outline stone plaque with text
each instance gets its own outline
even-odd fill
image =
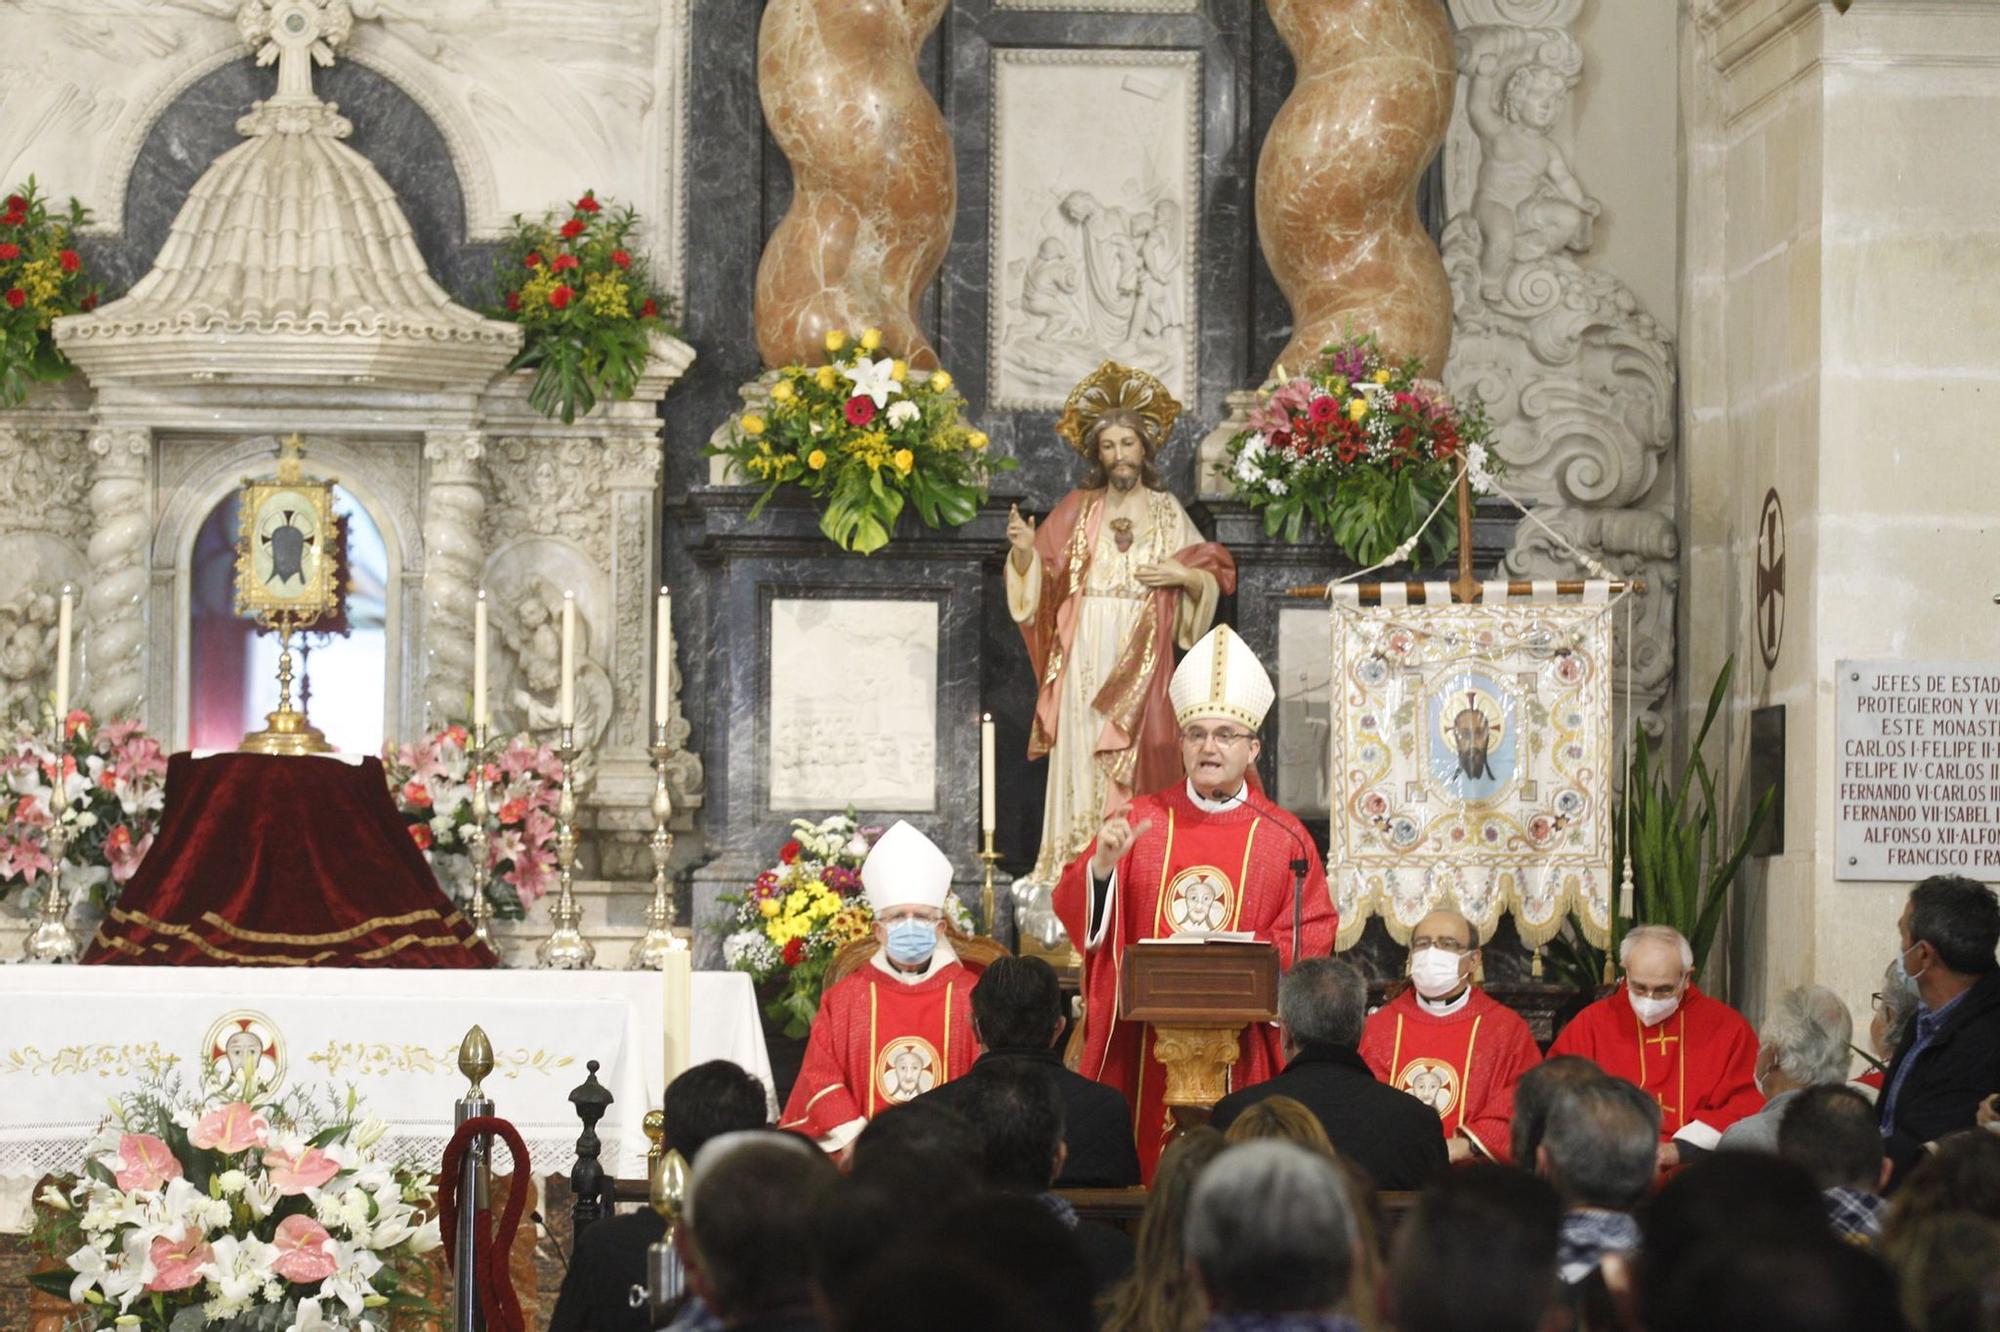
[[[2000,663],[1842,661],[1837,674],[1836,878],[1847,880],[1916,880],[1948,872],[1980,880],[2000,880]]]

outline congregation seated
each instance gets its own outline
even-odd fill
[[[1556,1306],[1557,1227],[1560,1204],[1554,1190],[1545,1182],[1521,1171],[1484,1163],[1472,1163],[1449,1172],[1427,1189],[1399,1234],[1390,1271],[1389,1300],[1394,1328],[1401,1332],[1533,1332],[1549,1325]]]
[[[646,1251],[663,1237],[666,1222],[650,1208],[599,1220],[579,1236],[549,1324],[549,1332],[647,1332],[649,1325],[644,1307],[633,1308],[627,1293],[646,1279]],[[732,1061],[714,1060],[687,1069],[668,1084],[662,1103],[662,1147],[692,1163],[708,1142],[725,1134],[762,1127],[769,1120],[765,1085]]]
[[[1566,1286],[1576,1287],[1598,1275],[1607,1256],[1632,1253],[1639,1245],[1639,1226],[1634,1214],[1655,1179],[1660,1111],[1655,1103],[1631,1083],[1599,1074],[1588,1079],[1555,1086],[1550,1097],[1541,1137],[1530,1157],[1522,1162],[1550,1183],[1560,1198],[1558,1276]]]
[[[1851,1058],[1852,1020],[1845,1004],[1831,990],[1819,985],[1798,986],[1780,996],[1761,1026],[1754,1075],[1758,1088],[1766,1098],[1763,1108],[1733,1123],[1721,1136],[1717,1150],[1777,1151],[1780,1123],[1790,1105],[1805,1089],[1819,1085],[1844,1083]]]
[[[811,1267],[801,1260],[812,1237],[811,1222],[818,1199],[833,1184],[837,1172],[825,1155],[797,1136],[766,1131],[725,1135],[710,1142],[696,1159],[685,1210],[683,1251],[689,1288],[728,1332],[815,1332],[823,1325],[816,1309]]]
[[[1749,1024],[1733,1009],[1702,992],[1694,982],[1693,949],[1678,931],[1663,925],[1636,925],[1625,934],[1618,950],[1623,983],[1577,1015],[1556,1038],[1548,1053],[1587,1057],[1607,1073],[1628,1080],[1659,1102],[1663,1111],[1658,1159],[1661,1170],[1684,1164],[1717,1147],[1722,1132],[1763,1105],[1754,1076],[1758,1042]]]
[[[1864,1096],[1846,1085],[1824,1083],[1800,1090],[1787,1106],[1778,1130],[1777,1154],[1803,1168],[1822,1192],[1833,1231],[1844,1239],[1866,1244],[1879,1238],[1885,1202],[1881,1194],[1891,1172],[1872,1106]]]
[[[1878,1103],[1880,1125],[1897,1178],[1915,1167],[1928,1145],[1958,1130],[1974,1127],[1981,1102],[2000,1087],[2000,933],[2000,901],[1986,885],[1955,876],[1933,876],[1912,889],[1899,922],[1900,949],[1894,965],[1917,995],[1919,1005],[1886,1071],[1884,1089]]]
[[[1174,1139],[1162,1153],[1139,1226],[1133,1273],[1107,1297],[1102,1325],[1106,1332],[1197,1332],[1206,1320],[1205,1299],[1188,1265],[1184,1239],[1187,1206],[1200,1173],[1229,1145],[1221,1133],[1210,1127],[1197,1127]]]
[[[1306,958],[1283,976],[1278,993],[1279,1023],[1285,1068],[1270,1080],[1230,1093],[1215,1104],[1211,1123],[1224,1130],[1249,1107],[1272,1096],[1287,1096],[1305,1105],[1321,1123],[1332,1146],[1366,1171],[1379,1190],[1415,1190],[1447,1165],[1447,1148],[1436,1111],[1415,1097],[1379,1082],[1357,1050],[1366,1018],[1366,982],[1358,967],[1344,958]]]
[[[1001,957],[988,965],[971,992],[972,1022],[981,1053],[967,1073],[920,1097],[963,1112],[1001,1070],[1018,1067],[1040,1068],[1053,1080],[1063,1103],[1065,1162],[1055,1185],[1065,1188],[1135,1186],[1141,1181],[1129,1103],[1116,1088],[1084,1077],[1065,1067],[1056,1046],[1065,1028],[1060,983],[1052,967],[1037,957]]]
[[[1050,1071],[1032,1062],[1014,1062],[999,1065],[981,1080],[977,1093],[965,1100],[965,1117],[980,1136],[987,1187],[1003,1194],[1037,1200],[1068,1231],[1088,1264],[1093,1295],[1106,1292],[1130,1272],[1134,1258],[1134,1241],[1123,1232],[1098,1222],[1079,1220],[1072,1206],[1053,1191],[1066,1157],[1063,1101]]]
[[[1185,1231],[1186,1252],[1211,1309],[1206,1332],[1224,1332],[1280,1326],[1300,1332],[1353,1332],[1355,1321],[1332,1312],[1346,1293],[1356,1242],[1352,1203],[1335,1166],[1309,1149],[1284,1141],[1265,1140],[1230,1146],[1203,1170],[1189,1202]]]

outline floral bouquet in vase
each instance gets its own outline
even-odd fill
[[[856,339],[837,329],[826,336],[827,362],[821,366],[786,365],[769,386],[768,412],[749,411],[732,418],[709,449],[711,456],[725,456],[765,489],[752,513],[753,518],[782,486],[797,486],[822,504],[821,531],[843,549],[868,554],[886,545],[907,502],[930,528],[962,525],[977,515],[993,472],[1014,469],[1014,458],[991,459],[988,436],[960,421],[965,404],[947,371],[912,372],[907,363],[882,349],[880,331],[868,328]]]
[[[330,1332],[386,1329],[393,1314],[437,1312],[422,1296],[425,1254],[440,1245],[432,1187],[418,1171],[375,1159],[383,1124],[359,1119],[351,1092],[344,1105],[316,1111],[298,1093],[281,1100],[261,1099],[251,1078],[190,1096],[171,1073],[114,1103],[114,1116],[90,1147],[82,1176],[53,1182],[39,1196],[33,1246],[61,1265],[29,1277],[38,1288],[75,1306],[69,1327],[145,1329],[149,1332]]]
[[[495,265],[501,305],[490,313],[521,325],[523,346],[508,368],[534,371],[528,402],[542,414],[569,423],[605,398],[630,399],[645,368],[653,332],[673,334],[673,299],[654,285],[646,259],[633,249],[638,216],[630,207],[609,207],[588,190],[564,214],[552,213],[535,222],[516,217]]]
[[[99,290],[89,279],[74,237],[89,220],[88,210],[72,198],[65,211],[52,214],[32,178],[7,196],[0,208],[0,406],[16,406],[24,400],[33,383],[64,379],[73,369],[54,341],[51,324],[56,317],[90,311],[98,304]]]
[[[98,727],[88,712],[73,709],[65,719],[59,755],[44,727],[18,726],[11,748],[0,755],[0,780],[4,780],[7,805],[0,813],[0,899],[20,892],[22,907],[38,906],[50,872],[49,834],[54,825],[53,803],[59,766],[65,803],[60,817],[68,836],[64,854],[64,885],[72,900],[86,892],[95,907],[108,910],[152,846],[164,803],[166,755],[136,720],[124,719]]]
[[[563,767],[552,749],[523,734],[515,736],[489,756],[484,772],[489,821],[486,856],[489,873],[486,896],[497,917],[517,920],[554,883],[556,811]],[[467,728],[454,724],[418,743],[385,751],[384,764],[392,793],[413,837],[445,891],[457,901],[469,897],[473,880],[469,834],[473,825],[472,768]]]
[[[1297,541],[1309,520],[1357,564],[1370,566],[1388,557],[1416,532],[1455,483],[1462,464],[1475,494],[1487,491],[1499,464],[1486,445],[1491,431],[1481,409],[1455,407],[1435,382],[1420,379],[1421,362],[1388,360],[1371,336],[1325,348],[1317,363],[1296,377],[1281,370],[1264,388],[1244,430],[1231,439],[1221,471],[1233,485],[1235,499],[1262,513],[1266,532]],[[1457,549],[1456,524],[1440,521],[1423,529],[1420,564],[1441,564]]]
[[[858,826],[852,812],[820,821],[794,820],[792,837],[779,851],[776,863],[761,873],[746,893],[721,895],[719,900],[732,909],[721,925],[723,958],[730,968],[748,972],[759,985],[782,979],[783,991],[766,1005],[765,1014],[791,1038],[804,1037],[818,1008],[828,967],[842,947],[873,932],[874,915],[863,895],[859,870],[883,828]],[[971,916],[955,896],[947,896],[947,918],[961,933],[972,933]]]

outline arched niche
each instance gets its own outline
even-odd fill
[[[196,592],[195,558],[205,523],[238,489],[244,479],[273,476],[280,442],[269,434],[213,441],[175,440],[165,447],[181,455],[182,477],[164,499],[151,543],[152,593],[148,631],[150,679],[158,703],[147,710],[154,729],[177,750],[190,748],[195,651],[191,632]],[[419,516],[410,497],[416,492],[408,450],[387,450],[339,438],[311,437],[307,442],[306,475],[333,478],[380,535],[382,588],[381,735],[387,743],[410,738],[418,721],[411,711],[418,692],[423,560]]]

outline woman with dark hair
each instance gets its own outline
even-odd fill
[[[1188,1201],[1201,1170],[1229,1145],[1222,1134],[1205,1126],[1186,1133],[1169,1145],[1162,1155],[1138,1233],[1136,1261],[1132,1275],[1111,1292],[1106,1302],[1105,1332],[1196,1332],[1207,1318],[1205,1300],[1188,1267],[1183,1239]]]

